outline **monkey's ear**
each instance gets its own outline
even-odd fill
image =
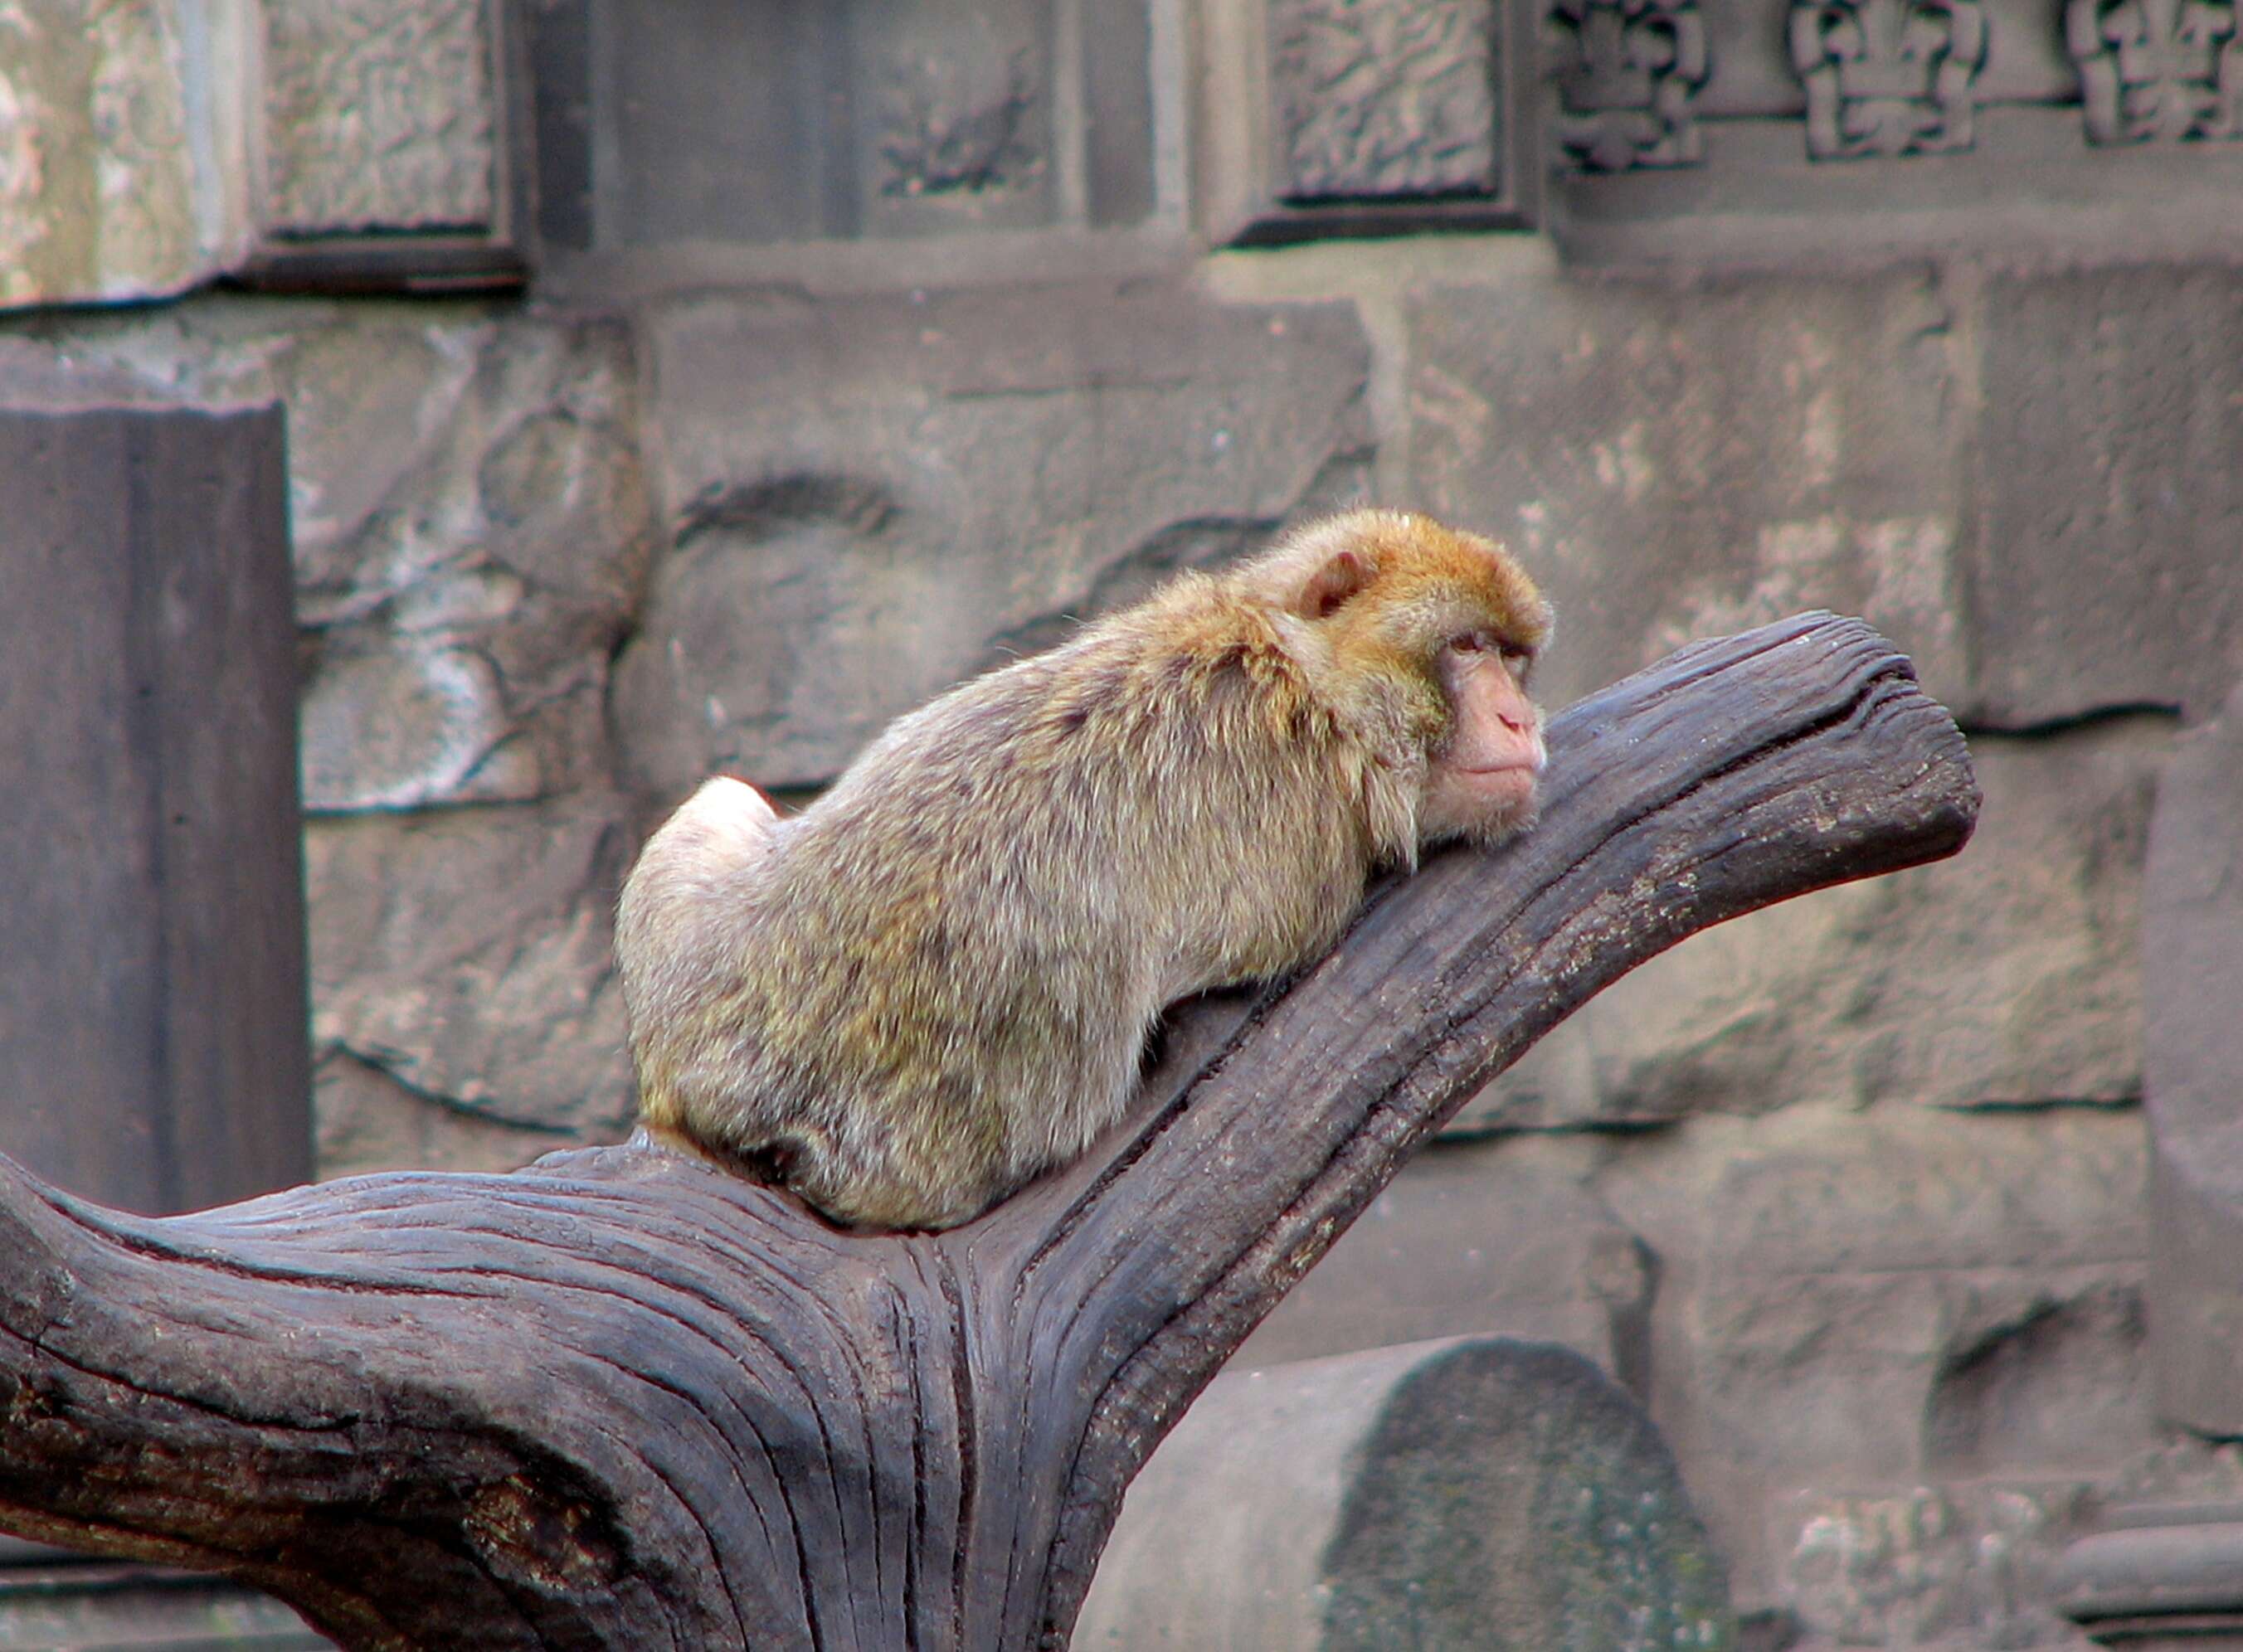
[[[1330,554],[1309,575],[1297,597],[1296,610],[1302,617],[1316,620],[1328,618],[1358,594],[1370,584],[1373,572],[1367,560],[1354,548],[1341,548]]]

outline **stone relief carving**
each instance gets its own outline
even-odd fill
[[[1498,6],[1486,0],[1271,0],[1267,18],[1271,44],[1272,98],[1280,125],[1285,198],[1296,201],[1485,191],[1499,181],[1500,111],[1496,93]]]
[[[1024,54],[977,64],[944,57],[922,57],[893,64],[883,104],[879,151],[883,163],[882,195],[911,198],[985,195],[1022,188],[1041,177],[1045,165],[1028,134],[1028,118],[1037,97]]]
[[[514,239],[518,177],[500,37],[512,0],[79,0],[26,5],[0,3],[0,307],[165,297],[226,274],[266,285],[488,286],[517,278],[523,265]]]
[[[482,228],[495,221],[499,137],[494,119],[495,81],[490,55],[490,20],[481,0],[295,0],[264,9],[268,191],[264,219],[279,233],[315,235],[370,230]]]
[[[2071,0],[2066,10],[2066,44],[2080,71],[2085,123],[2090,140],[2101,145],[2243,138],[2243,33],[2236,0]]]
[[[1790,59],[1808,93],[1807,132],[1809,156],[1818,160],[1966,150],[1972,144],[1975,83],[1986,55],[1987,27],[1980,0],[1794,0],[1787,24]]]
[[[1694,119],[1694,99],[1708,77],[1710,64],[1705,28],[1695,0],[1553,0],[1546,30],[1558,97],[1555,132],[1565,152],[1584,170],[1611,171],[1637,167],[1693,165],[1701,160],[1701,138]]]

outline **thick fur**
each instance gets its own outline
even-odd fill
[[[1530,656],[1547,635],[1548,610],[1526,577],[1492,543],[1396,512],[1357,512],[1313,526],[1226,574],[1189,574],[1058,648],[971,682],[894,723],[814,806],[785,822],[738,782],[712,782],[653,838],[624,890],[616,940],[645,1119],[732,1158],[763,1163],[817,1207],[847,1223],[936,1228],[966,1220],[1039,1171],[1079,1154],[1118,1114],[1132,1089],[1146,1035],[1165,1004],[1208,987],[1280,975],[1324,951],[1357,910],[1373,866],[1413,863],[1423,842],[1418,806],[1452,715],[1429,662],[1440,638],[1477,626]],[[1511,816],[1443,830],[1496,837],[1524,823]]]

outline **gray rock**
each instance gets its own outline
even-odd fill
[[[1984,299],[1979,515],[1964,560],[1979,665],[1976,715],[2012,725],[2047,722],[2115,705],[2181,705],[2195,718],[2210,715],[2243,673],[2243,292],[2226,270],[2153,267],[1990,277]]]
[[[1239,1348],[1229,1367],[1240,1370],[1446,1335],[1496,1334],[1568,1346],[1627,1384],[1640,1379],[1646,1360],[1653,1279],[1649,1256],[1585,1184],[1590,1160],[1586,1143],[1516,1138],[1501,1143],[1441,1145],[1413,1160]]]
[[[2051,1608],[2051,1581],[2063,1542],[2074,1525],[2085,1488],[2059,1483],[2046,1486],[1976,1487],[1955,1493],[1923,1486],[1857,1494],[1809,1493],[1786,1500],[1775,1519],[1793,1536],[1786,1559],[1786,1592],[1809,1649],[1829,1647],[1911,1647],[1935,1652],[1991,1652],[1997,1649],[2086,1647],[2090,1644]]]
[[[638,633],[616,668],[616,729],[634,782],[672,793],[720,768],[778,788],[822,783],[891,717],[980,669],[1062,635],[1069,617],[1129,597],[1165,570],[1233,555],[1297,513],[1349,502],[1364,482],[1366,346],[1352,312],[1339,305],[1228,306],[1178,285],[1018,289],[883,299],[711,299],[658,311],[649,322],[661,503],[670,531]]]
[[[1560,639],[1546,668],[1547,690],[1559,703],[1647,662],[1679,641],[1813,605],[1862,614],[1910,652],[1931,691],[1972,720],[2017,729],[2146,704],[2208,714],[2243,668],[2243,582],[2233,572],[2243,482],[2228,458],[2243,442],[2243,299],[2219,271],[2148,268],[1990,276],[1979,285],[1903,270],[1872,279],[1778,279],[1674,285],[1540,281],[1425,288],[1408,303],[1407,446],[1416,499],[1504,534],[1529,560],[1557,600]]]
[[[1806,1104],[1856,1106],[1896,1100],[1951,1108],[2124,1103],[2141,1094],[2139,883],[2152,785],[2172,741],[2165,718],[2113,719],[2032,738],[1974,735],[1971,748],[1985,801],[1974,843],[1953,861],[1795,900],[1696,936],[1603,992],[1452,1120],[1452,1134],[1492,1129],[1638,1125],[1708,1108],[1750,1111]]]
[[[343,1054],[447,1108],[517,1129],[594,1140],[620,1138],[633,1110],[621,1004],[610,962],[612,899],[637,833],[613,796],[591,795],[531,807],[313,822],[306,836],[311,910],[315,1058],[321,1063],[323,1122],[338,1130],[340,1112],[360,1103],[333,1091],[349,1075],[334,1059]]]
[[[370,649],[331,649],[321,657],[318,672],[305,687],[301,712],[303,793],[308,807],[320,813],[408,807],[472,797],[530,797],[539,790],[538,769],[528,745],[511,742],[502,682],[486,655],[467,647],[408,648],[389,645]]]
[[[299,235],[420,228],[454,231],[489,225],[499,209],[502,95],[485,0],[340,0],[328,4],[280,7],[263,12],[265,223],[273,232]]]
[[[316,1632],[290,1608],[232,1580],[148,1564],[101,1564],[87,1555],[9,1536],[0,1536],[0,1572],[10,1586],[4,1605],[0,1605],[0,1652],[53,1652],[61,1647],[254,1649],[259,1652],[333,1652],[336,1643]]]
[[[183,50],[186,35],[200,32],[203,8],[170,0],[82,10],[17,7],[0,20],[0,84],[7,90],[8,118],[0,130],[0,306],[80,300],[141,298],[173,292],[205,278],[242,249],[238,225],[224,227],[214,242],[205,238],[205,212],[219,205],[220,179],[199,174],[191,138],[209,136],[193,117]]]
[[[569,1133],[498,1120],[444,1098],[418,1091],[340,1046],[331,1046],[313,1070],[316,1159],[321,1180],[366,1172],[406,1169],[498,1173],[514,1170],[574,1138]]]
[[[1327,0],[1274,0],[1266,9],[1270,44],[1273,121],[1283,132],[1282,195],[1289,200],[1434,196],[1487,188],[1500,177],[1503,112],[1498,101],[1500,15],[1467,4],[1352,6]]]
[[[2152,1140],[2152,1355],[2160,1411],[2171,1420],[2217,1434],[2243,1433],[2243,1384],[2237,1380],[2236,1351],[2243,1343],[2243,1286],[2236,1265],[2243,1252],[2243,687],[2238,687],[2218,721],[2192,735],[2167,769],[2159,791],[2143,900],[2146,1101]]]
[[[1407,434],[1411,502],[1501,535],[1527,563],[1556,603],[1559,632],[1537,686],[1554,706],[1652,662],[1687,639],[1734,631],[1811,606],[1862,614],[1910,653],[1933,694],[1950,700],[1967,680],[1957,550],[1963,513],[1963,436],[1944,337],[1948,312],[1928,276],[1907,271],[1861,281],[1769,280],[1685,287],[1526,279],[1484,287],[1427,287],[1407,300]]]
[[[2154,1447],[2141,1300],[2148,1259],[2145,1138],[2138,1111],[2084,1108],[1993,1112],[1824,1105],[1747,1118],[1703,1113],[1679,1125],[1610,1138],[1589,1185],[1610,1216],[1639,1237],[1656,1263],[1647,1393],[1711,1527],[1731,1557],[1740,1605],[1774,1605],[1796,1531],[1769,1521],[1775,1499],[1810,1487],[1837,1495],[2066,1478],[2106,1484]]]
[[[1664,1445],[1645,1415],[1590,1363],[1563,1349],[1488,1339],[1456,1339],[1227,1374],[1209,1385],[1133,1482],[1073,1638],[1077,1648],[1361,1649],[1461,1646],[1530,1652],[1627,1652],[1734,1645],[1722,1562],[1698,1521]]]
[[[188,402],[206,412],[239,412],[259,406],[265,399],[254,397],[190,396],[118,366],[103,362],[78,360],[25,336],[0,336],[0,410],[54,415],[104,409],[172,409]]]
[[[905,0],[873,10],[749,8],[696,0],[633,17],[628,29],[587,28],[576,5],[541,7],[530,21],[533,77],[539,105],[541,197],[555,178],[580,201],[556,225],[567,246],[655,247],[671,274],[684,254],[754,243],[820,252],[892,238],[1011,233],[989,267],[1016,280],[1023,262],[1058,253],[1086,226],[1136,224],[1154,208],[1153,35],[1146,0],[1116,0],[1066,17],[1040,0]],[[926,268],[922,249],[888,253],[890,267]],[[1057,233],[1039,243],[1021,234],[1047,227]]]
[[[1721,1434],[1737,1467],[1778,1484],[2104,1466],[2148,1443],[2140,1298],[2146,1246],[2139,1120],[2085,1113],[1979,1120],[1965,1130],[1930,1115],[1894,1111],[1857,1117],[1785,1114],[1766,1121],[1709,1185],[1692,1312],[1703,1420]]]
[[[1195,12],[1196,55],[1189,123],[1191,212],[1210,244],[1405,233],[1448,227],[1521,227],[1532,220],[1540,192],[1541,135],[1532,111],[1544,91],[1531,46],[1535,20],[1456,0],[1211,0]],[[1373,249],[1390,266],[1396,261],[1391,244]]]
[[[207,299],[169,312],[46,323],[37,332],[70,354],[203,396],[283,398],[288,406],[298,622],[310,632],[302,732],[305,805],[316,814],[537,798],[609,781],[603,705],[610,657],[641,588],[649,546],[649,518],[637,453],[633,366],[623,332],[614,326],[544,323],[472,305],[226,303]]]

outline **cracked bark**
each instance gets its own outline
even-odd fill
[[[1178,1010],[1131,1114],[1081,1162],[949,1234],[866,1237],[834,1232],[785,1197],[642,1143],[557,1153],[515,1175],[364,1176],[184,1217],[144,1219],[71,1200],[0,1159],[0,1527],[81,1547],[231,1572],[286,1599],[349,1647],[1012,1648],[1063,1645],[1128,1478],[1225,1357],[1452,1110],[1595,991],[1688,933],[1779,898],[1951,854],[1968,839],[1978,801],[1961,735],[1891,647],[1858,622],[1812,614],[1686,650],[1554,718],[1546,809],[1537,830],[1493,853],[1448,851],[1382,888],[1331,955],[1284,988],[1212,997]]]

